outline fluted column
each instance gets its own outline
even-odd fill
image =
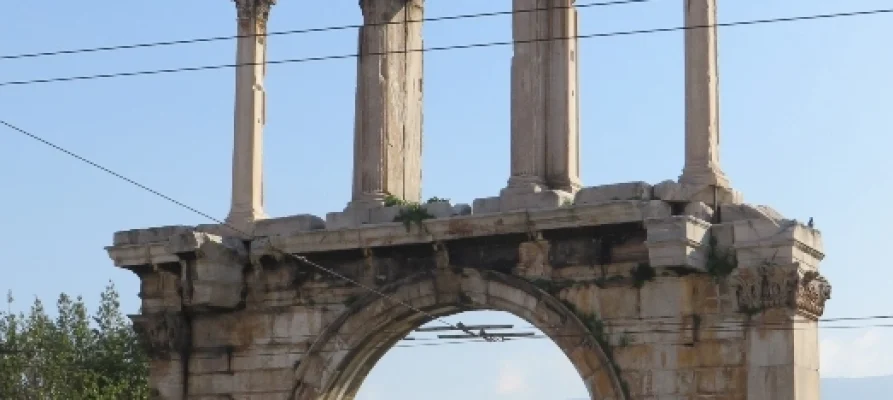
[[[410,201],[419,201],[421,194],[422,118],[423,114],[422,101],[423,57],[420,51],[423,45],[422,32],[423,0],[361,0],[360,5],[364,18],[364,26],[359,29],[359,49],[356,103],[352,205],[380,203],[388,194]]]
[[[577,65],[577,16],[573,0],[513,0],[513,28],[514,50],[511,67],[511,174],[508,184],[508,190],[535,191],[551,189],[573,192],[579,189],[579,137]]]
[[[263,85],[266,69],[266,28],[270,9],[277,0],[234,0],[237,8],[238,22],[237,56],[234,122],[234,142],[231,210],[227,219],[227,223],[245,233],[251,233],[255,221],[266,218],[264,210],[263,183],[263,132],[265,121],[265,93]]]
[[[717,0],[684,0],[684,24],[687,28],[684,35],[685,57],[685,163],[680,182],[684,184],[729,186],[729,180],[721,170],[719,152],[720,138],[719,125],[718,62],[717,47],[716,8]]]

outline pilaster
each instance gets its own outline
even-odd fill
[[[245,234],[251,234],[254,222],[267,217],[264,211],[263,182],[263,132],[265,121],[265,102],[264,79],[266,71],[266,39],[267,25],[270,9],[277,0],[234,0],[237,8],[238,24],[237,57],[234,120],[234,138],[232,192],[231,210],[225,222]]]
[[[359,48],[356,105],[352,204],[361,207],[366,204],[380,205],[388,194],[416,203],[421,197],[422,118],[422,82],[423,76],[422,36],[423,0],[361,0],[360,5],[364,18],[364,25],[359,30]]]
[[[716,9],[717,0],[684,0],[684,25],[686,29],[684,33],[685,63],[685,163],[683,172],[679,179],[680,183],[694,185],[714,185],[722,187],[729,187],[729,181],[721,169],[719,153],[720,137],[719,127],[718,62],[717,46]]]

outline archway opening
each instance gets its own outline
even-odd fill
[[[571,400],[589,399],[589,392],[574,366],[557,345],[541,331],[526,321],[507,312],[487,311],[469,311],[442,318],[454,326],[461,322],[476,332],[483,328],[486,334],[500,341],[490,342],[447,328],[441,321],[432,321],[415,330],[391,348],[372,369],[360,387],[356,400],[411,399],[423,398],[433,400],[464,398],[487,399],[538,400],[542,399]]]
[[[294,400],[353,400],[371,371],[389,350],[422,326],[433,321],[450,326],[445,318],[467,311],[503,311],[519,317],[551,339],[573,366],[586,388],[590,399],[628,399],[619,373],[606,353],[602,342],[574,310],[578,307],[553,296],[527,280],[492,270],[454,267],[423,271],[382,287],[380,293],[371,293],[355,301],[322,331],[296,368]],[[473,337],[492,336],[476,334],[472,329],[466,329]]]

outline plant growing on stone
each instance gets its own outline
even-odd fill
[[[638,288],[643,287],[645,283],[654,279],[656,275],[655,269],[651,265],[647,263],[641,263],[631,270],[631,275],[633,282],[633,287]]]
[[[710,234],[708,241],[705,268],[709,274],[718,280],[727,277],[737,266],[737,257],[732,250],[723,251],[719,250],[716,237]]]
[[[604,322],[599,319],[594,315],[587,313],[582,313],[571,303],[562,299],[562,303],[573,313],[578,316],[583,323],[593,336],[603,350],[611,366],[620,382],[621,388],[624,393],[624,398],[630,398],[630,391],[627,383],[623,378],[622,370],[615,360],[614,353],[614,349],[610,344],[607,334],[605,330]],[[621,341],[624,339],[621,336]]]
[[[394,219],[395,222],[402,222],[406,228],[407,232],[409,232],[413,223],[419,226],[420,229],[424,229],[423,220],[435,218],[423,206],[417,203],[408,203],[403,206],[398,214]]]
[[[384,201],[384,206],[387,207],[400,206],[405,205],[408,203],[404,200],[396,196],[388,194],[385,198]]]
[[[447,202],[447,204],[450,200],[451,199],[441,198],[435,196],[428,199],[426,203],[429,204],[441,202]]]

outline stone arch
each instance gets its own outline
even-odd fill
[[[558,299],[523,279],[494,271],[455,267],[453,268],[424,271],[383,287],[381,292],[399,301],[437,317],[473,310],[489,310],[509,312],[527,321],[548,336],[568,358],[584,381],[592,399],[627,400],[620,378],[601,344],[578,316]],[[342,400],[353,399],[367,375],[388,350],[414,329],[430,321],[429,316],[374,293],[369,293],[353,303],[317,337],[295,371],[295,384],[291,400]]]

